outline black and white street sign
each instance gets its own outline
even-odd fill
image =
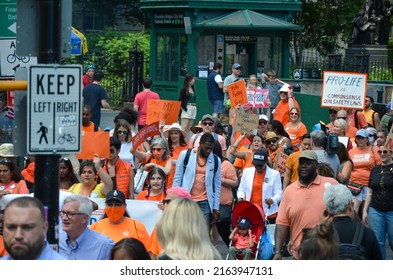
[[[30,66],[28,72],[28,88],[27,97],[28,109],[27,148],[28,153],[35,154],[51,154],[74,153],[80,152],[81,146],[81,124],[82,78],[82,67],[79,65],[55,65],[43,64]]]
[[[293,79],[298,80],[301,78],[301,69],[294,69],[292,73]]]

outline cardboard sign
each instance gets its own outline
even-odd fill
[[[238,81],[233,83],[227,86],[228,92],[230,99],[232,108],[235,108],[237,104],[243,105],[248,103],[247,92],[244,80],[240,80]]]
[[[260,108],[269,108],[269,90],[267,89],[259,89],[247,88],[247,92],[248,104],[249,105],[253,107]]]
[[[363,110],[365,106],[365,98],[367,89],[367,85],[368,75],[360,73],[337,72],[329,71],[323,71],[323,81],[322,90],[321,107],[327,107],[350,108]]]
[[[76,154],[76,158],[81,160],[92,159],[94,158],[94,154],[98,154],[100,158],[109,158],[110,138],[108,131],[100,131],[98,132],[85,132],[82,138],[82,148],[80,153]]]
[[[389,133],[384,146],[385,146],[385,148],[391,151],[393,151],[393,133],[391,132]]]
[[[278,171],[279,171],[281,176],[284,176],[286,169],[285,164],[289,156],[283,152],[279,151],[278,150],[277,154],[273,168],[274,169]]]
[[[241,112],[240,112],[236,114],[235,121],[234,131],[243,132],[247,134],[255,134],[255,130],[256,130],[258,126],[259,118],[257,114]]]
[[[167,100],[147,99],[147,108],[146,123],[151,124],[161,120],[165,122],[165,124],[171,124],[177,122],[178,120],[181,105],[180,101]]]
[[[147,125],[140,130],[133,138],[132,136],[132,144],[134,148],[135,149],[141,145],[146,138],[151,136],[158,135],[160,134],[159,129],[159,122],[154,122],[153,124]]]

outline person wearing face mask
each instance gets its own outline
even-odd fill
[[[130,217],[126,210],[126,202],[124,194],[121,191],[113,190],[107,194],[105,202],[105,207],[104,209],[105,213],[102,219],[94,223],[90,227],[90,229],[97,232],[107,236],[115,242],[117,242],[124,238],[133,238],[137,239],[143,243],[147,250],[148,250],[149,235],[146,230],[144,224],[138,221],[131,218]]]

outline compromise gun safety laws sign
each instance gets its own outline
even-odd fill
[[[332,107],[349,108],[358,109],[362,110],[365,105],[365,98],[367,89],[367,85],[368,75],[360,73],[340,72],[328,71],[324,71],[323,74],[324,78],[323,79],[321,107]]]
[[[54,65],[44,64],[42,65],[30,65],[28,72],[28,89],[27,96],[28,110],[27,151],[32,154],[49,154],[76,153],[80,152],[81,146],[81,126],[82,74],[82,67],[79,65]]]

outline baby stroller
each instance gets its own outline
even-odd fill
[[[252,225],[251,228],[252,233],[256,236],[258,241],[258,245],[253,247],[253,256],[255,256],[255,259],[258,259],[258,251],[260,238],[265,229],[265,215],[263,209],[259,206],[249,201],[241,201],[236,203],[233,209],[232,214],[232,228],[235,228],[237,226],[239,219],[246,218],[250,220]],[[242,259],[242,255],[238,255],[238,259]],[[228,259],[229,255],[225,258]]]

